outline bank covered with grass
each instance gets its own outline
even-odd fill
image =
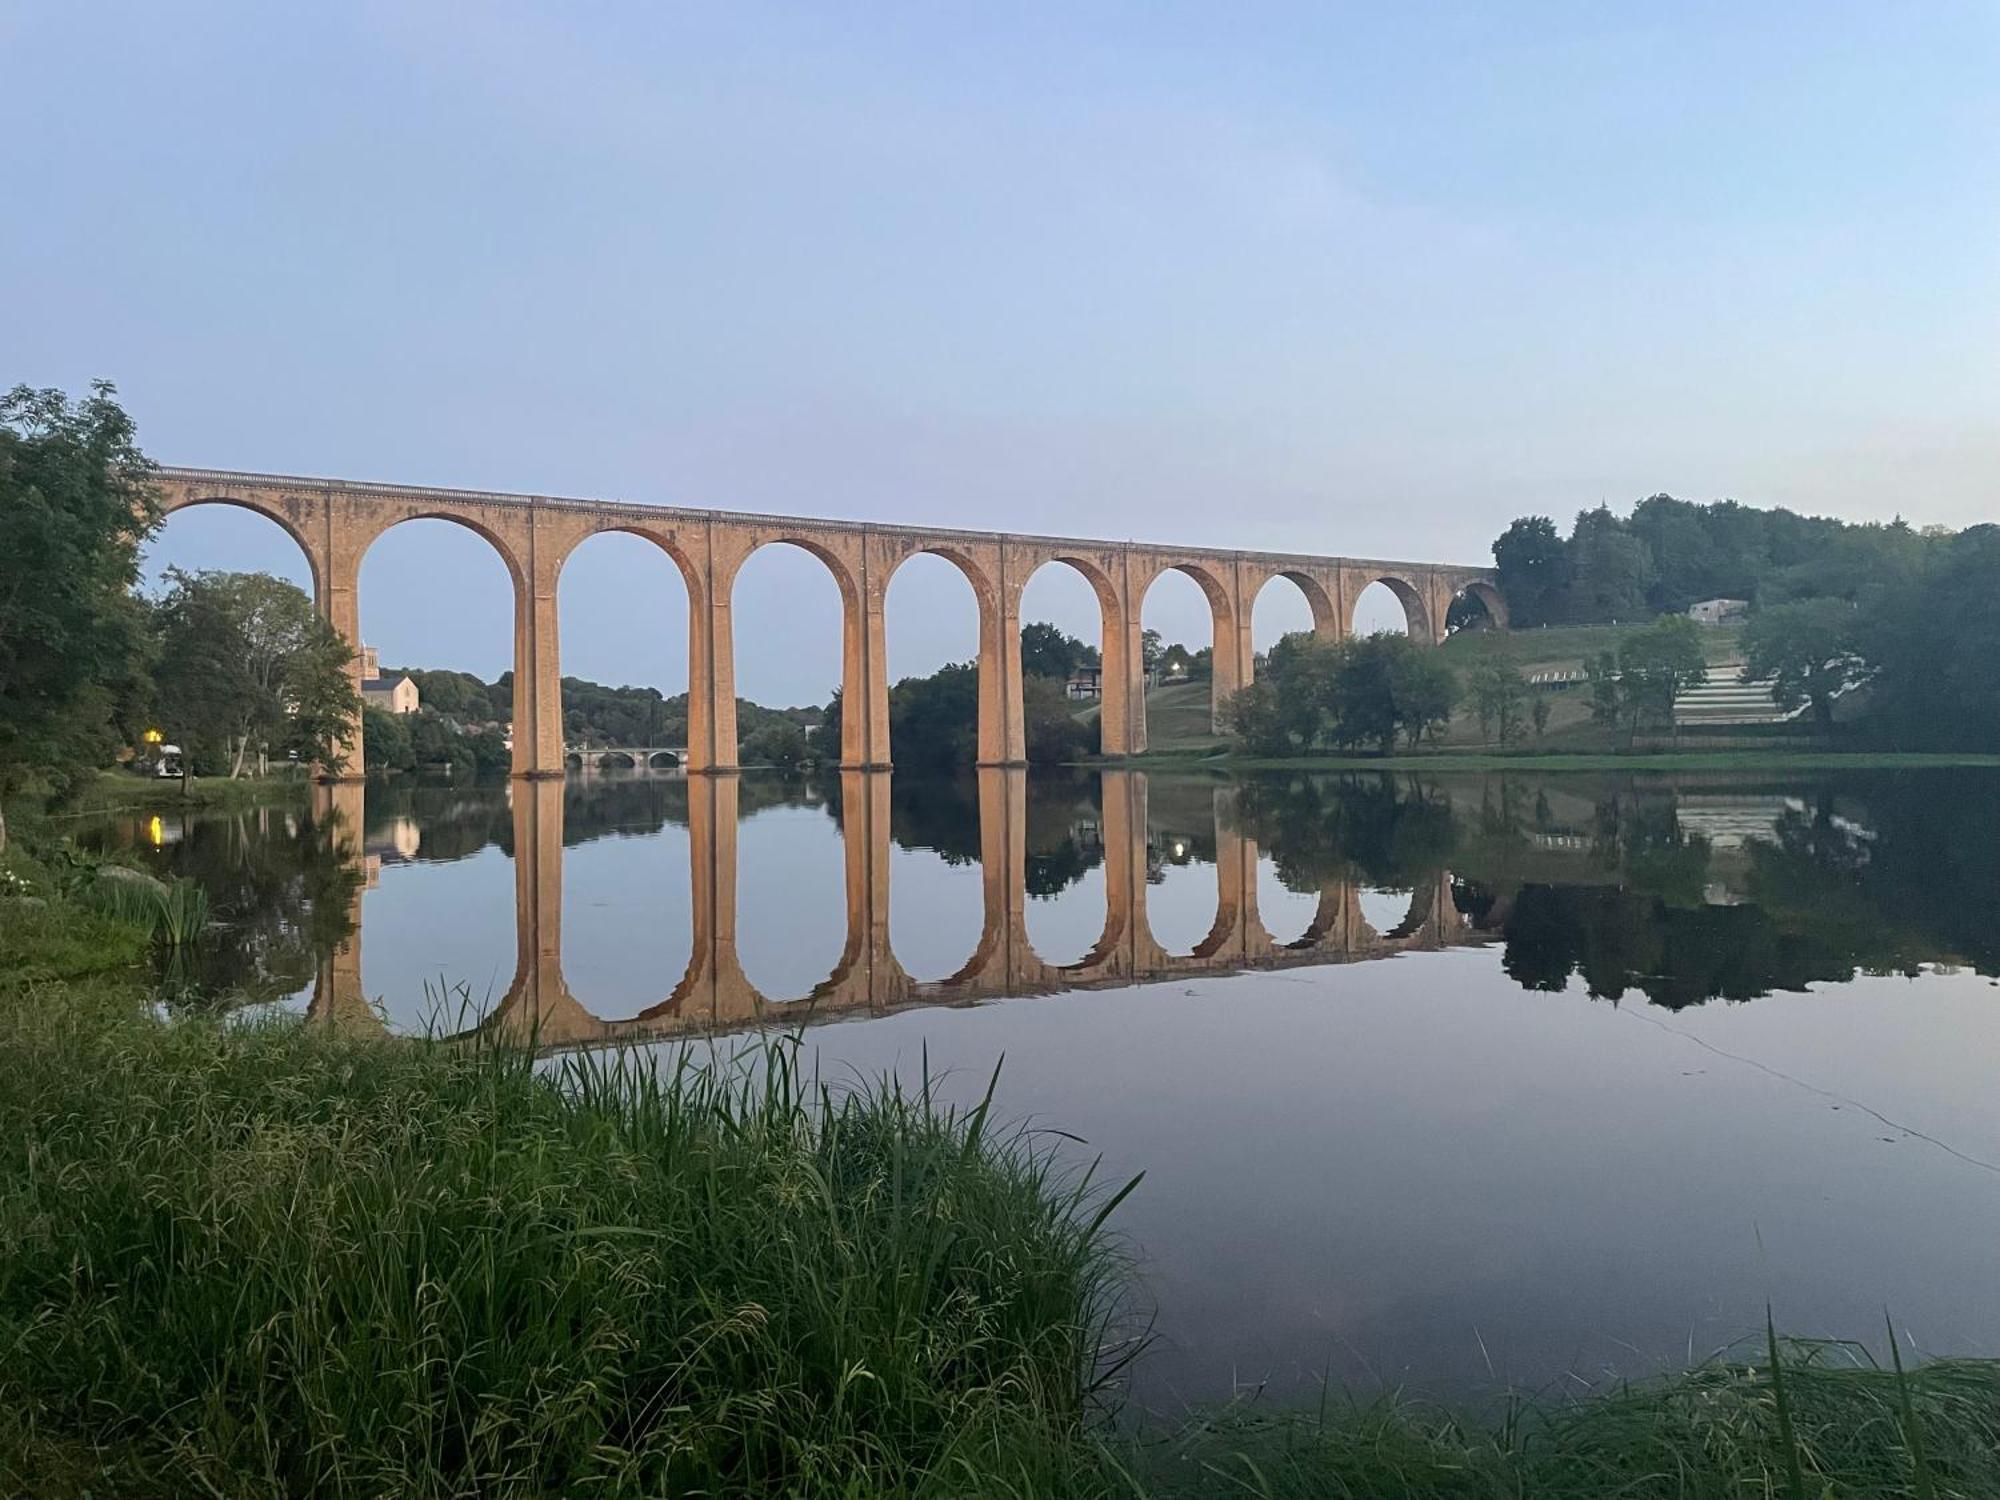
[[[1986,1362],[1937,1363],[1903,1377],[1824,1348],[1789,1347],[1777,1368],[1760,1345],[1736,1361],[1589,1401],[1514,1405],[1471,1421],[1337,1399],[1310,1416],[1236,1410],[1197,1420],[1114,1422],[1106,1381],[1129,1348],[1117,1314],[1126,1279],[1103,1221],[1122,1189],[1073,1175],[980,1111],[953,1116],[917,1092],[818,1088],[785,1040],[720,1063],[698,1053],[670,1067],[616,1055],[539,1067],[518,1052],[344,1037],[293,1023],[159,1017],[135,961],[148,939],[121,914],[33,893],[42,873],[16,860],[0,909],[0,1413],[0,1493],[50,1495],[1438,1496],[1990,1495],[2000,1492],[2000,1375]]]

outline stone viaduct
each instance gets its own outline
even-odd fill
[[[1367,922],[1356,883],[1337,880],[1319,891],[1316,913],[1300,936],[1282,943],[1263,925],[1257,902],[1258,845],[1234,826],[1227,786],[1214,789],[1216,912],[1208,933],[1185,954],[1169,953],[1154,935],[1147,913],[1148,779],[1142,771],[1106,770],[1101,802],[1105,919],[1098,941],[1074,963],[1053,964],[1035,951],[1026,919],[1026,771],[990,767],[977,772],[983,931],[958,972],[938,980],[916,980],[898,959],[890,941],[891,851],[888,775],[851,771],[840,775],[846,937],[833,969],[803,997],[770,997],[759,992],[744,971],[737,940],[737,779],[694,778],[688,795],[692,951],[686,968],[655,1002],[628,1019],[602,1020],[572,990],[563,970],[564,789],[546,778],[517,783],[512,798],[517,963],[509,987],[479,1028],[549,1048],[632,1042],[905,1008],[1150,983],[1194,976],[1360,962],[1491,941],[1492,934],[1456,911],[1450,873],[1439,868],[1415,885],[1404,920],[1383,931]],[[321,963],[309,1016],[371,1031],[381,1025],[361,982],[361,890],[350,907],[351,935]],[[350,858],[359,858],[363,788],[347,783],[318,787],[318,812],[335,814]]]
[[[756,549],[779,542],[800,546],[826,564],[843,603],[843,716],[840,764],[847,769],[884,769],[890,762],[884,604],[890,580],[901,563],[920,551],[946,557],[969,579],[979,612],[979,761],[994,766],[1025,762],[1020,645],[1020,599],[1030,576],[1049,563],[1067,564],[1090,582],[1101,609],[1102,751],[1114,758],[1146,749],[1141,607],[1150,583],[1170,569],[1192,576],[1210,603],[1213,626],[1213,704],[1251,681],[1251,611],[1261,587],[1282,576],[1302,590],[1320,636],[1343,637],[1362,589],[1381,581],[1399,597],[1413,638],[1441,640],[1450,603],[1462,593],[1477,599],[1500,626],[1505,610],[1489,569],[1285,553],[1234,551],[863,523],[189,469],[163,469],[157,478],[164,512],[214,503],[246,508],[272,518],[298,542],[311,568],[318,609],[358,652],[362,637],[357,586],[363,557],[374,540],[402,521],[432,517],[461,524],[489,541],[507,568],[515,597],[513,774],[556,777],[564,772],[556,584],[564,561],[583,540],[604,531],[632,533],[657,545],[678,567],[690,602],[688,770],[722,772],[738,767],[732,597],[737,572]],[[350,734],[343,776],[360,776],[364,752],[358,723]]]

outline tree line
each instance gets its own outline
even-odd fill
[[[1492,545],[1499,583],[1513,626],[1592,625],[1682,616],[1691,604],[1710,599],[1740,599],[1748,608],[1741,644],[1749,676],[1770,681],[1781,708],[1808,708],[1822,731],[1834,726],[1836,701],[1862,688],[1853,717],[1857,733],[1869,742],[1911,749],[2000,749],[2000,596],[1992,584],[2000,557],[2000,527],[1916,530],[1903,521],[1855,523],[1721,501],[1701,506],[1656,494],[1622,518],[1604,507],[1579,512],[1566,538],[1547,515],[1516,518]],[[1659,699],[1645,694],[1617,709],[1600,700],[1607,666],[1593,663],[1593,712],[1603,721],[1635,718]]]
[[[1904,577],[1921,568],[1929,551],[1950,533],[1915,530],[1900,519],[1885,523],[1852,523],[1780,509],[1754,509],[1729,500],[1697,505],[1661,493],[1640,501],[1625,518],[1602,506],[1577,513],[1566,538],[1548,515],[1516,518],[1493,543],[1497,580],[1514,627],[1643,621],[1711,599],[1736,599],[1758,608],[1815,597],[1860,602],[1887,581]]]

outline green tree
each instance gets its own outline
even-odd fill
[[[1643,540],[1605,506],[1578,514],[1567,548],[1571,572],[1563,617],[1571,621],[1601,623],[1639,619],[1650,613],[1646,601],[1652,571],[1651,560]]]
[[[146,643],[143,614],[131,592],[138,573],[138,548],[159,520],[150,463],[137,447],[133,425],[106,382],[96,382],[88,399],[73,404],[61,391],[16,387],[0,400],[0,797],[35,777],[64,787],[107,759],[134,726],[120,723],[121,712],[135,712],[143,690]],[[7,839],[4,818],[0,816],[0,849]]]
[[[1061,764],[1095,753],[1099,747],[1098,720],[1087,724],[1077,718],[1060,681],[1044,677],[1026,677],[1023,682],[1024,744],[1026,760],[1039,765]]]
[[[1585,667],[1590,693],[1590,710],[1593,721],[1606,729],[1615,730],[1619,725],[1622,709],[1617,653],[1608,649],[1599,653],[1587,662]]]
[[[1267,656],[1266,673],[1278,690],[1280,710],[1286,732],[1295,739],[1301,749],[1311,749],[1322,737],[1334,711],[1335,685],[1350,648],[1347,642],[1331,642],[1311,632],[1292,632],[1280,638]]]
[[[977,741],[978,673],[975,663],[949,664],[927,677],[903,679],[892,688],[889,702],[890,738],[894,763],[914,769],[942,769],[971,764],[976,759]]]
[[[815,750],[815,758],[824,763],[838,763],[841,757],[843,729],[843,694],[841,688],[835,688],[828,703],[822,711],[819,725],[810,737]]]
[[[1045,622],[1031,622],[1021,627],[1022,672],[1025,678],[1040,677],[1064,682],[1080,667],[1098,665],[1098,652],[1095,648]]]
[[[1628,724],[1636,730],[1642,723],[1671,724],[1675,699],[1705,678],[1706,662],[1701,639],[1701,628],[1684,615],[1669,615],[1627,637],[1619,648],[1619,694]]]
[[[2000,525],[1974,526],[1938,545],[1919,574],[1891,588],[1865,607],[1855,633],[1861,656],[1874,667],[1869,718],[1878,735],[1903,747],[2000,751],[2000,587]]]
[[[159,699],[172,721],[162,727],[181,740],[197,763],[239,776],[254,753],[288,754],[336,768],[343,762],[339,739],[361,706],[346,670],[353,653],[297,586],[264,573],[184,572],[175,568],[167,573],[167,590],[154,608],[159,652],[156,676]]]
[[[1406,636],[1378,634],[1344,641],[1337,654],[1328,700],[1334,742],[1344,746],[1377,744],[1384,755],[1391,752],[1402,724],[1397,707],[1396,662],[1401,652],[1413,649]]]
[[[1278,686],[1270,680],[1260,678],[1231,695],[1224,704],[1225,721],[1252,754],[1267,757],[1289,756],[1301,749],[1288,729]]]
[[[1516,627],[1531,627],[1560,621],[1570,582],[1568,551],[1553,521],[1545,515],[1517,518],[1493,544],[1498,583],[1511,621]]]
[[[1626,635],[1615,654],[1607,649],[1587,664],[1593,720],[1608,729],[1634,731],[1647,724],[1671,724],[1675,699],[1703,680],[1707,672],[1700,627],[1683,615],[1664,616],[1654,624]]]
[[[1770,678],[1775,701],[1787,710],[1809,703],[1822,730],[1832,726],[1834,699],[1863,677],[1866,668],[1855,649],[1858,615],[1853,605],[1837,598],[1815,598],[1772,606],[1751,617],[1741,639],[1746,658],[1745,679]]]
[[[1150,674],[1159,668],[1164,649],[1161,636],[1157,630],[1145,629],[1141,633],[1142,663],[1143,670]]]
[[[1458,678],[1433,648],[1418,646],[1406,637],[1390,637],[1390,680],[1394,701],[1394,720],[1412,748],[1434,735],[1448,722],[1459,698]]]
[[[1482,664],[1470,676],[1470,693],[1475,713],[1479,721],[1482,739],[1491,739],[1496,735],[1503,745],[1509,743],[1519,731],[1527,706],[1528,688],[1518,669],[1508,662],[1493,661]]]
[[[1682,613],[1696,601],[1717,597],[1748,597],[1728,592],[1737,582],[1729,558],[1722,553],[1704,520],[1703,508],[1660,493],[1641,501],[1634,509],[1629,525],[1632,534],[1644,545],[1650,562],[1650,580],[1646,597],[1647,606],[1656,613]]]
[[[370,776],[380,778],[391,774],[412,772],[417,766],[410,730],[410,721],[413,716],[397,714],[370,706],[364,708],[362,717],[367,771]]]
[[[788,718],[776,718],[761,727],[744,740],[740,752],[742,764],[770,766],[785,770],[795,770],[809,758],[808,743],[803,728]]]

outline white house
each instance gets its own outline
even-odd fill
[[[1701,624],[1716,625],[1744,617],[1749,611],[1748,601],[1724,598],[1717,598],[1698,602],[1689,606],[1686,612],[1688,617]]]

